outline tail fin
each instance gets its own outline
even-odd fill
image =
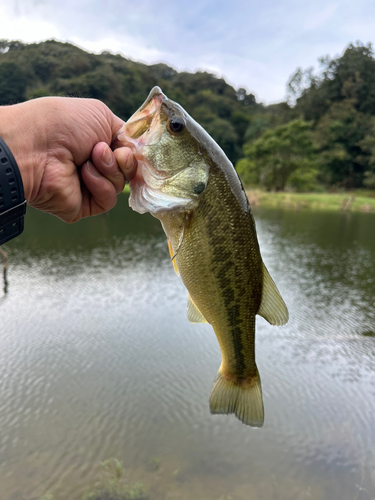
[[[229,381],[224,378],[219,369],[210,397],[210,410],[212,414],[230,414],[234,413],[237,418],[247,425],[254,427],[262,427],[264,420],[264,412],[260,377],[258,372],[251,380],[239,381]]]

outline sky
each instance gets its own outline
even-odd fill
[[[243,87],[255,95],[258,102],[269,104],[285,100],[287,81],[298,67],[319,69],[318,57],[328,55],[334,57],[342,54],[348,44],[359,40],[364,43],[375,42],[375,0],[349,0],[304,2],[300,0],[247,0],[193,0],[185,1],[157,0],[8,0],[0,4],[0,39],[21,40],[25,42],[37,42],[52,38],[73,43],[90,52],[100,53],[104,50],[119,53],[125,57],[148,64],[163,62],[180,71],[206,70],[222,77],[236,88]]]

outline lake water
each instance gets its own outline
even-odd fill
[[[255,214],[262,255],[290,310],[290,321],[285,327],[273,327],[261,318],[257,318],[257,363],[261,374],[265,408],[265,426],[259,430],[246,427],[233,416],[211,416],[207,402],[221,359],[217,340],[209,324],[191,325],[186,318],[187,292],[171,266],[164,234],[157,219],[130,211],[125,194],[111,213],[69,226],[48,215],[29,210],[24,235],[3,248],[9,252],[8,289],[0,304],[0,500],[37,500],[49,491],[54,500],[78,500],[101,478],[101,462],[113,456],[123,462],[126,482],[143,482],[151,500],[256,500],[293,499],[362,500],[375,499],[375,215],[364,213],[352,214],[258,210]]]

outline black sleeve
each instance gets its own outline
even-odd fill
[[[24,227],[24,216],[26,212],[26,203],[21,175],[17,164],[10,150],[2,138],[0,136],[0,245],[1,245],[21,234]]]

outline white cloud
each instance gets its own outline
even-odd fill
[[[53,38],[59,39],[62,35],[60,31],[54,23],[40,19],[31,19],[24,15],[15,16],[14,13],[9,10],[4,6],[0,6],[1,32],[1,38],[6,39],[23,41],[28,43]]]
[[[99,53],[106,50],[115,53],[119,53],[125,57],[134,60],[147,63],[149,64],[159,62],[169,55],[154,48],[145,47],[136,42],[138,41],[129,36],[127,37],[106,37],[96,40],[89,40],[74,36],[68,41],[90,52]]]
[[[268,0],[264,2],[236,0],[192,0],[188,3],[159,0],[157,5],[151,0],[63,0],[8,0],[0,9],[2,24],[0,38],[19,39],[28,43],[53,38],[74,43],[88,51],[99,53],[105,50],[121,54],[125,57],[150,64],[162,61],[178,70],[207,70],[223,77],[236,88],[243,87],[255,94],[258,100],[269,103],[284,100],[286,82],[297,67],[317,66],[317,57],[328,54],[334,56],[341,53],[348,44],[359,39],[366,43],[375,38],[375,2],[371,0],[332,0],[327,4],[326,0],[317,0],[313,3],[296,0]]]

